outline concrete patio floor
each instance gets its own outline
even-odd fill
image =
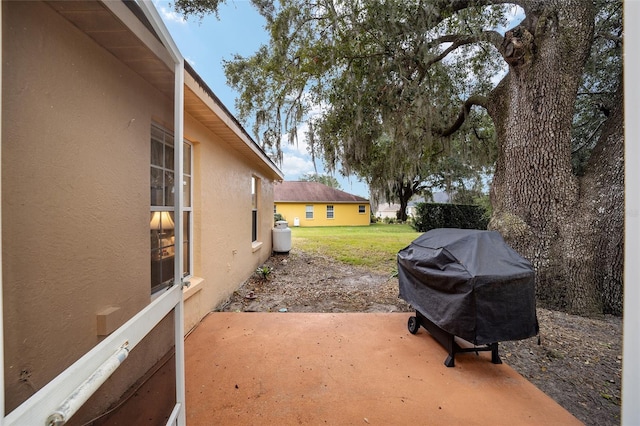
[[[490,362],[490,353],[456,355],[456,367],[448,368],[442,365],[448,353],[423,329],[413,336],[407,330],[408,313],[377,314],[373,313],[318,314],[314,313],[216,313],[209,314],[186,339],[186,394],[187,422],[188,426],[233,425],[310,424],[350,425],[355,424],[399,425],[410,424],[435,425],[509,424],[562,425],[581,424],[576,418],[505,364],[495,365]]]

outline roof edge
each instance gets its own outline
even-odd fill
[[[284,179],[284,174],[258,143],[253,139],[238,120],[229,110],[202,78],[188,62],[189,61],[184,61],[184,66],[185,70],[200,87],[227,116],[237,127],[241,133],[241,137],[247,144],[253,148],[256,152],[281,179]]]

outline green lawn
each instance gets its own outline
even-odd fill
[[[388,224],[373,224],[369,226],[349,227],[292,227],[292,246],[309,253],[325,255],[349,264],[365,266],[383,273],[391,273],[396,270],[396,253],[407,245],[421,234],[417,232],[408,225]]]

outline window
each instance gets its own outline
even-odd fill
[[[306,209],[305,216],[306,219],[313,219],[314,212],[313,211],[313,205],[306,205]]]
[[[183,277],[189,277],[193,272],[193,260],[192,251],[193,246],[192,242],[193,226],[192,184],[193,172],[193,146],[188,142],[184,140],[183,145],[183,213]]]
[[[332,205],[327,205],[326,208],[326,215],[327,219],[333,219],[334,217],[334,206]]]
[[[252,242],[256,242],[258,239],[258,205],[259,183],[259,179],[252,176],[251,180],[252,212]]]
[[[359,204],[358,209],[359,214],[364,214],[366,213],[366,209],[365,205],[360,205]]]
[[[152,125],[151,131],[150,200],[151,205],[150,212],[151,280],[151,292],[170,286],[174,279],[175,233],[175,211],[174,164],[174,138],[172,134],[158,126]],[[183,142],[183,149],[184,156],[183,173],[184,204],[182,213],[183,231],[183,276],[191,275],[192,265],[192,237],[192,146],[187,142]]]

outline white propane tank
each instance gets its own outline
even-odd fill
[[[291,249],[292,244],[291,241],[291,230],[288,226],[288,222],[283,220],[275,221],[275,227],[272,232],[273,248],[274,253],[288,253]]]

